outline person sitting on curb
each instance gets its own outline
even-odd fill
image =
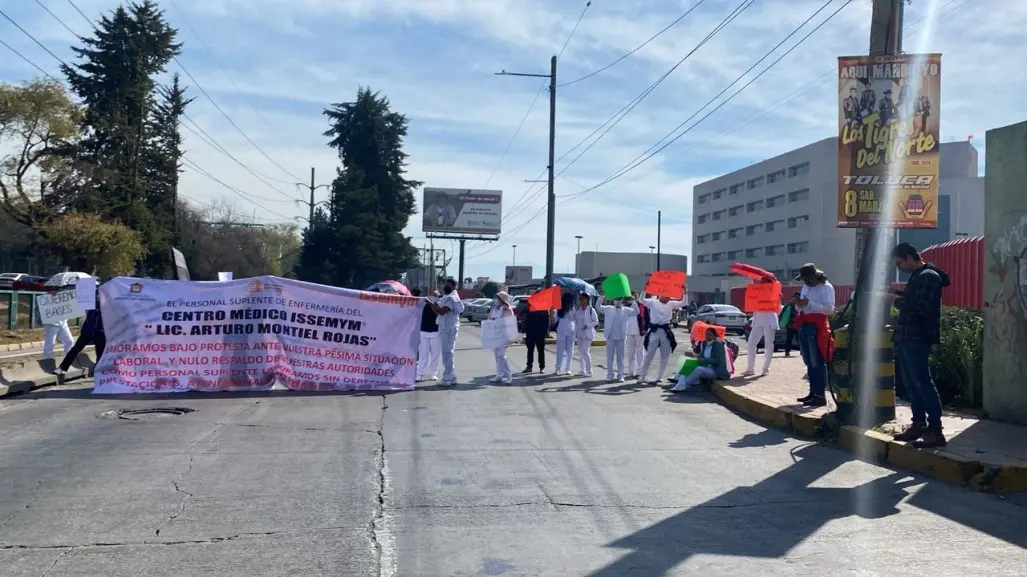
[[[715,379],[726,380],[731,378],[728,366],[728,359],[727,348],[724,340],[719,338],[716,329],[711,327],[706,330],[704,342],[700,346],[699,353],[688,351],[684,355],[696,359],[699,365],[686,377],[682,375],[678,379],[678,383],[668,390],[672,392],[684,392],[696,389],[703,379],[713,380]]]

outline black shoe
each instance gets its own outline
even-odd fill
[[[814,396],[809,399],[803,403],[804,406],[812,408],[823,407],[827,405],[826,398],[821,396]]]
[[[545,368],[544,366],[540,366],[539,371],[539,373],[543,373],[545,372]]]
[[[532,368],[530,367],[526,367],[522,372],[522,374],[529,374],[533,372]]]
[[[813,398],[813,395],[809,395],[795,399],[800,403],[804,403],[803,404],[809,401]]]
[[[922,438],[927,431],[927,427],[923,425],[913,424],[901,433],[894,435],[894,440],[902,442],[915,442]]]
[[[925,432],[920,440],[915,442],[914,445],[918,448],[937,448],[946,446],[947,442],[940,428],[930,428]]]

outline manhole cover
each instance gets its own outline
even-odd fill
[[[194,412],[194,409],[172,407],[174,408],[153,408],[132,410],[120,409],[106,412],[101,415],[101,417],[107,418],[140,421],[138,420],[159,420],[182,415]]]

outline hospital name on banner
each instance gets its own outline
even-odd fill
[[[839,58],[839,126],[837,227],[842,228],[886,227],[907,228],[938,228],[940,94],[941,54],[906,54],[884,56],[852,56]]]
[[[335,288],[273,277],[214,282],[173,281],[119,277],[103,285],[99,292],[108,345],[96,371],[96,393],[173,392],[192,390],[266,390],[277,384],[296,390],[403,389],[412,387],[422,299]]]

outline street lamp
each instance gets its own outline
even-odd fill
[[[584,237],[580,235],[576,235],[575,238],[577,242],[577,247],[575,263],[575,277],[579,276],[579,265],[578,263],[580,255],[580,251],[581,241]]]
[[[652,258],[651,260],[650,258],[650,275],[655,269],[655,265]],[[655,251],[657,247],[653,245],[649,246],[651,252],[651,256],[654,255],[654,251]]]
[[[516,266],[516,251],[517,245],[512,245],[513,253],[512,262],[512,266]]]

